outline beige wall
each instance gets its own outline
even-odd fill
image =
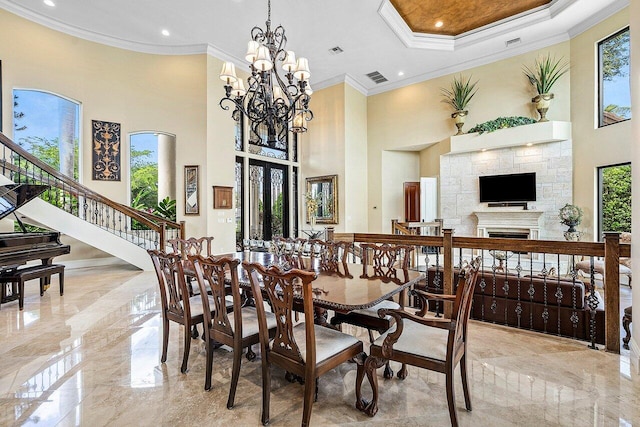
[[[368,232],[367,199],[367,164],[366,160],[367,146],[367,97],[349,85],[345,84],[345,160],[344,177],[340,185],[344,195],[341,199],[341,206],[345,206],[344,213],[340,220],[342,232]]]
[[[110,47],[69,36],[30,22],[0,9],[0,39],[11,43],[0,43],[0,57],[3,62],[3,124],[7,134],[11,137],[13,107],[11,93],[14,88],[40,89],[64,96],[81,103],[81,121],[82,183],[118,202],[128,203],[129,133],[141,131],[157,131],[176,135],[176,192],[178,220],[186,220],[186,232],[188,236],[216,235],[216,250],[226,252],[235,248],[234,224],[227,221],[234,210],[212,211],[212,185],[233,186],[233,122],[228,111],[221,110],[218,103],[223,94],[222,84],[217,76],[221,66],[221,61],[203,54],[178,56],[144,54]],[[122,151],[121,160],[123,174],[121,182],[104,182],[91,180],[91,120],[113,121],[121,124]],[[200,165],[200,215],[184,216],[183,165]]]
[[[201,205],[200,214],[206,222],[206,228],[199,235],[216,236],[212,246],[215,253],[225,253],[235,251],[235,217],[233,209],[213,209],[213,186],[220,186],[233,187],[235,179],[235,151],[234,136],[235,123],[231,117],[231,110],[224,110],[218,105],[221,98],[225,95],[223,84],[219,77],[223,62],[215,57],[207,56],[207,96],[208,104],[206,122],[206,147],[201,151],[192,152],[195,158],[194,163],[201,166],[201,178],[203,183],[200,194]]]
[[[423,151],[419,160],[421,167],[420,176],[437,176],[439,172],[439,155],[448,151],[448,137],[455,133],[450,107],[441,101],[440,87],[449,87],[454,75],[448,75],[377,95],[368,97],[368,159],[369,206],[378,206],[369,212],[369,228],[371,232],[388,231],[390,226],[387,221],[396,207],[387,200],[394,199],[381,191],[389,186],[382,182],[383,171],[389,166],[384,161],[383,151],[400,148],[419,149],[426,144],[438,144]],[[537,56],[550,52],[552,56],[570,58],[569,42],[564,42],[550,47],[467,70],[463,74],[479,81],[477,93],[469,105],[469,113],[464,129],[468,130],[472,125],[503,116],[525,116],[538,118],[530,100],[535,94],[522,71],[523,65],[532,66]],[[571,117],[570,110],[570,75],[565,75],[554,87],[555,98],[547,116],[551,120],[569,121]],[[402,193],[402,185],[387,190]]]
[[[626,9],[571,40],[571,103],[572,107],[571,118],[572,123],[574,178],[573,185],[574,203],[583,208],[585,213],[583,223],[580,228],[586,240],[593,240],[597,232],[597,167],[627,162],[631,160],[631,120],[601,128],[597,127],[598,90],[597,79],[597,42],[630,24],[628,10]]]
[[[345,131],[346,115],[346,107],[345,84],[339,84],[314,92],[310,106],[314,114],[314,119],[309,124],[307,133],[302,135],[299,143],[301,168],[300,192],[301,208],[299,212],[299,220],[300,228],[308,228],[306,221],[307,216],[304,205],[305,179],[309,177],[338,174],[339,200],[339,224],[335,224],[335,230],[342,233],[345,229],[344,225],[345,213],[345,181],[345,158],[347,151],[347,136]]]

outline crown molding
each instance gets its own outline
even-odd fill
[[[344,83],[348,84],[359,92],[365,96],[367,96],[370,94],[368,90],[354,78],[348,74],[341,74],[329,79],[313,84],[314,91],[324,89],[335,85]]]
[[[569,40],[569,33],[563,33],[529,43],[523,43],[515,47],[506,49],[497,53],[492,53],[466,61],[458,63],[452,66],[444,67],[431,72],[418,75],[396,82],[381,85],[368,91],[369,95],[374,95],[397,89],[439,77],[465,71],[476,67],[481,66],[543,48]]]
[[[109,46],[142,53],[164,55],[181,55],[202,54],[207,52],[207,44],[179,45],[159,45],[132,41],[109,36],[92,31],[85,30],[36,13],[27,8],[20,6],[15,3],[5,0],[0,0],[0,6],[7,11],[30,21],[60,32],[89,41]]]
[[[406,47],[413,48],[449,51],[454,51],[460,48],[472,46],[481,42],[513,31],[522,29],[551,19],[559,14],[577,0],[555,0],[548,4],[504,19],[467,32],[456,36],[446,36],[442,35],[412,32],[407,24],[393,6],[389,0],[383,0],[379,8],[378,12],[385,22]]]
[[[572,38],[584,32],[625,8],[629,6],[629,0],[617,0],[609,6],[599,11],[580,23],[568,30],[569,35]]]

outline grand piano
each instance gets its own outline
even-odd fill
[[[20,265],[32,260],[41,260],[42,264],[51,264],[54,257],[70,253],[70,246],[62,244],[59,239],[60,232],[28,232],[17,216],[16,217],[23,232],[0,233],[0,273],[7,270],[16,268]],[[47,185],[23,184],[12,184],[0,186],[0,220],[14,212],[22,206],[35,198],[48,189]]]

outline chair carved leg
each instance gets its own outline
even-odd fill
[[[268,425],[270,420],[270,382],[271,384],[270,370],[264,355],[263,354],[262,365],[262,378],[263,382],[262,391],[262,410],[261,421],[264,426]]]
[[[466,351],[460,361],[460,367],[462,380],[464,397],[465,401],[465,406],[468,411],[472,411],[472,407],[468,382],[467,370],[466,361]]]
[[[458,427],[457,419],[457,415],[455,403],[454,377],[454,367],[452,366],[447,369],[446,375],[446,392],[450,419],[452,427]]]
[[[311,379],[306,377],[305,384],[303,402],[303,417],[301,425],[302,427],[306,427],[310,425],[310,420],[316,387],[316,382],[315,378]]]
[[[631,316],[627,316],[626,312],[623,318],[622,325],[626,333],[624,338],[623,339],[623,348],[628,349],[626,350],[630,349],[628,344],[630,340],[631,337],[630,324],[632,321]]]
[[[397,376],[398,379],[402,380],[406,379],[406,378],[408,375],[407,365],[403,363],[401,369],[398,371]]]
[[[394,372],[390,366],[390,362],[388,360],[385,365],[384,375],[383,373],[383,375],[385,379],[389,379],[393,378]]]
[[[367,357],[366,353],[362,352],[352,360],[357,364],[356,385],[356,406],[359,410],[363,410],[359,407],[362,401],[362,392],[361,394],[362,383],[364,379],[365,372],[364,367],[364,363]]]
[[[252,361],[256,359],[256,353],[253,351],[251,346],[248,346],[246,356],[247,360]]]
[[[207,342],[206,349],[206,362],[205,385],[205,390],[207,391],[211,389],[211,381],[213,362],[213,348],[210,342]]]
[[[185,327],[184,340],[184,349],[183,360],[181,368],[181,373],[186,373],[187,371],[188,355],[189,357],[190,347],[191,337],[188,331],[188,326],[186,329]]]
[[[233,408],[234,404],[236,390],[240,372],[242,353],[239,351],[233,351],[233,361],[232,376],[229,395],[227,404],[227,408],[229,409]]]
[[[169,321],[163,314],[163,345],[162,350],[161,363],[165,363],[167,358],[168,341],[169,333]]]
[[[386,360],[373,356],[368,356],[364,362],[364,371],[370,384],[372,391],[372,401],[367,401],[361,397],[361,389],[360,391],[362,381],[358,381],[356,392],[356,396],[360,396],[356,404],[356,408],[368,415],[372,417],[377,413],[378,409],[377,405],[378,397],[378,386],[376,370],[381,367],[386,363]]]

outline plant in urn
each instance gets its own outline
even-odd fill
[[[450,89],[445,88],[441,88],[441,93],[444,99],[441,101],[450,105],[455,111],[451,114],[458,131],[455,135],[459,135],[463,134],[462,129],[468,112],[465,108],[477,91],[476,87],[477,81],[472,83],[471,82],[471,77],[465,80],[462,74],[457,77],[455,77],[451,85]]]
[[[536,104],[536,109],[540,116],[539,122],[549,121],[546,116],[551,101],[555,95],[550,90],[559,78],[569,71],[569,66],[568,62],[563,62],[562,58],[558,60],[551,58],[550,54],[546,54],[548,56],[537,59],[533,68],[523,66],[523,72],[531,84],[537,90],[537,95],[532,99],[532,103]]]

